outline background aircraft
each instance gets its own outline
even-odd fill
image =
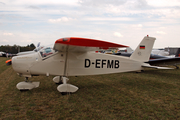
[[[32,54],[30,53],[38,52],[41,48],[42,50],[43,46],[40,46],[40,42],[39,42],[34,50],[32,51],[21,52],[17,53],[18,57],[20,55]]]
[[[161,56],[169,56],[169,52],[168,52],[163,49],[153,49],[151,53],[152,54],[158,55]]]
[[[0,52],[0,57],[6,57],[6,53],[4,52]]]
[[[180,64],[180,56],[179,58],[180,52],[180,48],[179,48],[176,53],[175,56],[175,57],[162,56],[153,54],[150,55],[150,60],[144,63],[147,63],[151,65],[160,66],[165,66],[172,65],[176,67],[177,69],[180,67],[176,66]],[[122,52],[120,53],[114,53],[114,55],[125,56],[125,57],[129,57],[133,54],[132,53],[128,53]]]

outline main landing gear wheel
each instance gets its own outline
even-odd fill
[[[34,82],[28,81],[28,77],[26,77],[25,81],[21,82],[20,82],[16,85],[17,89],[19,89],[21,91],[27,91],[32,89],[35,88],[39,87],[40,82]]]
[[[58,91],[63,95],[65,95],[69,93],[73,93],[77,91],[78,89],[79,88],[75,86],[70,84],[67,84],[67,82],[69,79],[65,77],[62,77],[62,80],[63,84],[59,85],[57,88]]]

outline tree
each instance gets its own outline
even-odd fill
[[[18,53],[20,49],[20,52],[28,51],[32,51],[35,47],[33,43],[32,43],[30,47],[26,46],[12,45],[14,46],[6,45],[3,46],[2,44],[0,47],[0,51],[6,52],[14,54]]]
[[[30,45],[30,47],[35,48],[35,46],[32,42]]]

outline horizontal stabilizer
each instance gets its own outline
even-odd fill
[[[152,68],[159,69],[175,69],[173,68],[165,67],[153,66],[152,66],[148,64],[144,63],[143,65],[142,63],[142,67]]]

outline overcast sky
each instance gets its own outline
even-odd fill
[[[36,46],[39,41],[44,45],[54,44],[55,40],[65,37],[82,37],[103,40],[130,46],[135,49],[144,36],[148,35],[156,38],[154,48],[175,47],[180,47],[180,0],[0,0],[0,45],[15,45],[13,44],[26,46],[28,44],[34,43]]]

